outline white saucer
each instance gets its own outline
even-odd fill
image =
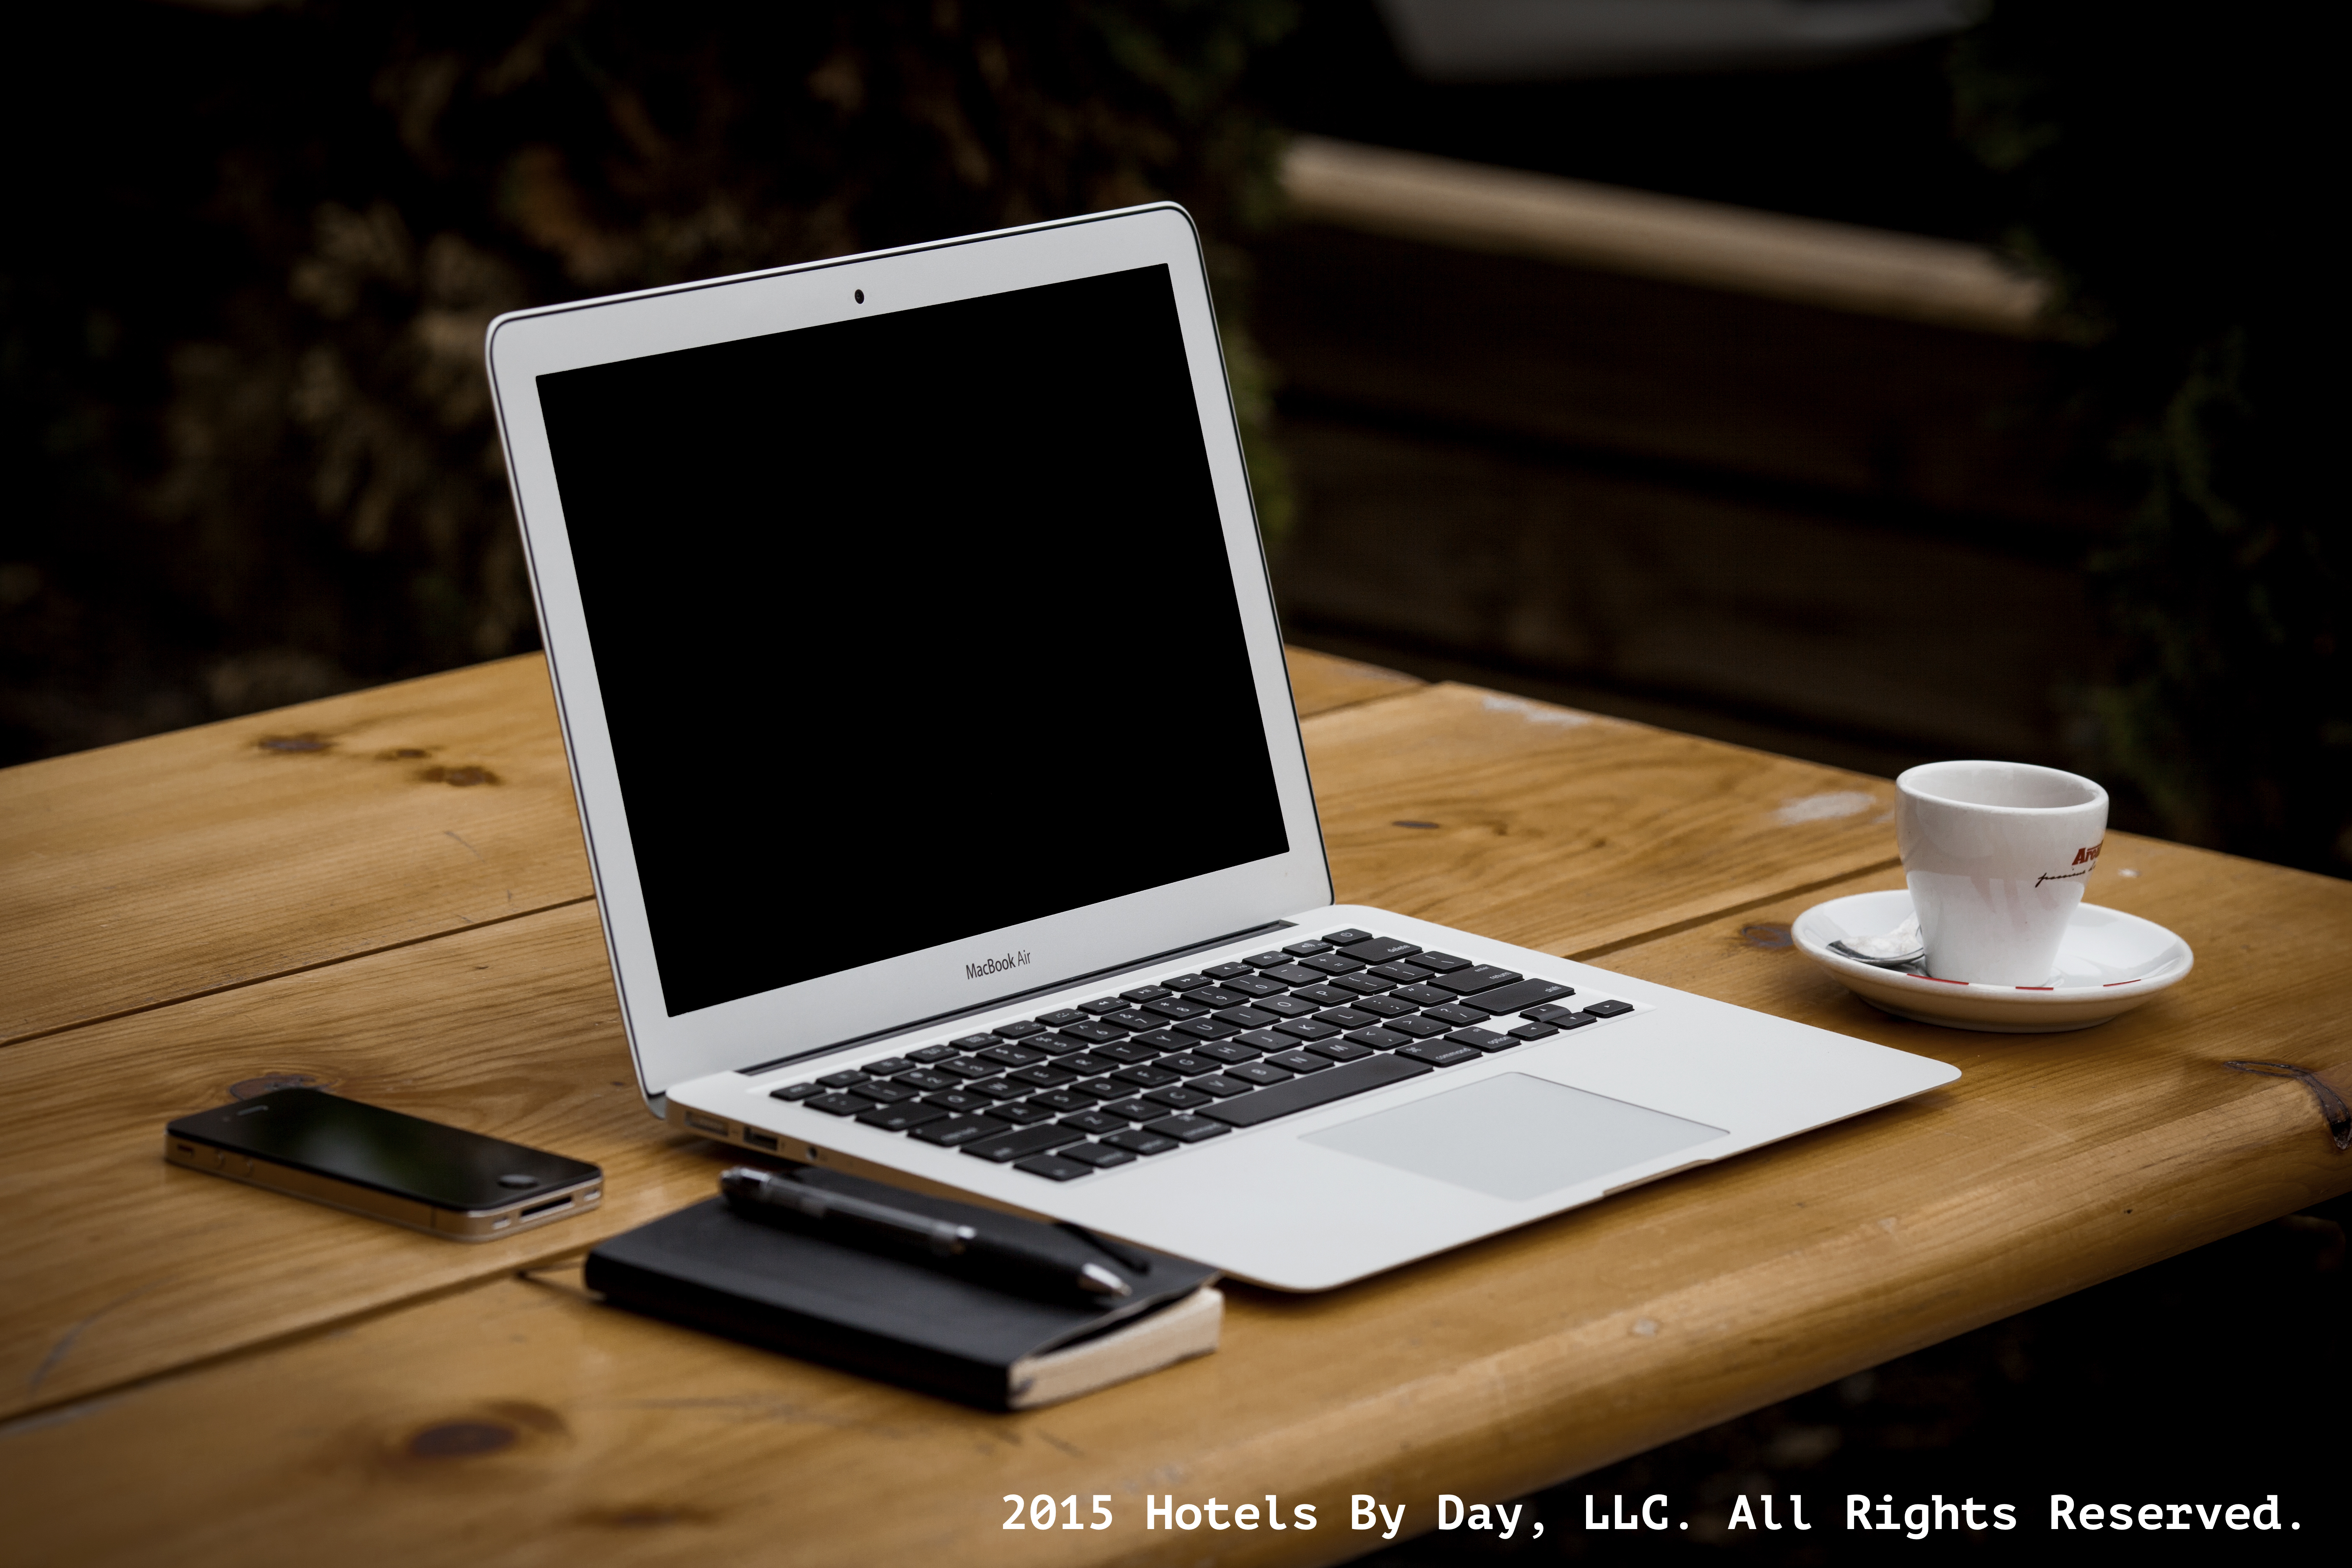
[[[2057,1032],[2090,1027],[2133,1009],[2190,973],[2194,956],[2186,942],[2164,927],[2132,915],[2086,903],[2076,908],[2062,942],[2057,969],[2047,987],[2019,987],[1943,980],[1871,965],[1830,951],[1829,942],[1885,933],[1903,924],[1914,912],[1908,891],[1890,890],[1843,897],[1811,907],[1791,922],[1795,945],[1869,1004],[1893,1015],[1923,1022],[1990,1032],[2023,1033]]]

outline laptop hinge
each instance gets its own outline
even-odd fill
[[[1100,977],[1128,973],[1274,931],[1297,929],[1294,921],[1279,920],[1064,978],[973,1005],[887,1027],[845,1039],[807,1048],[759,1064],[736,1069],[741,1076],[752,1076],[899,1035],[925,1031],[978,1014],[1000,1010],[1030,998],[1069,988]]]

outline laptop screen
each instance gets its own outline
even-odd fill
[[[543,375],[537,379],[667,1009],[673,1016],[1288,852],[1168,270],[1153,267]]]

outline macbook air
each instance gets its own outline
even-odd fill
[[[1192,1257],[1276,1289],[1319,1290],[1951,1082],[1949,1066],[1383,910],[1335,903],[1196,232],[1181,207],[1162,205],[507,316],[489,330],[488,363],[623,1018],[646,1102],[677,1127],[740,1147],[969,1196]]]

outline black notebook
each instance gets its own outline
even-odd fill
[[[1037,1244],[1067,1253],[1074,1271],[1087,1261],[1108,1263],[1129,1280],[1134,1294],[1110,1306],[1067,1304],[1005,1292],[908,1257],[863,1248],[829,1237],[741,1217],[717,1197],[604,1242],[587,1257],[583,1282],[615,1305],[992,1409],[1020,1409],[1053,1403],[1215,1349],[1223,1299],[1211,1286],[1216,1271],[1200,1263],[1118,1243],[1112,1253],[1069,1229],[814,1168],[801,1174],[807,1183],[998,1234],[1015,1229]]]

